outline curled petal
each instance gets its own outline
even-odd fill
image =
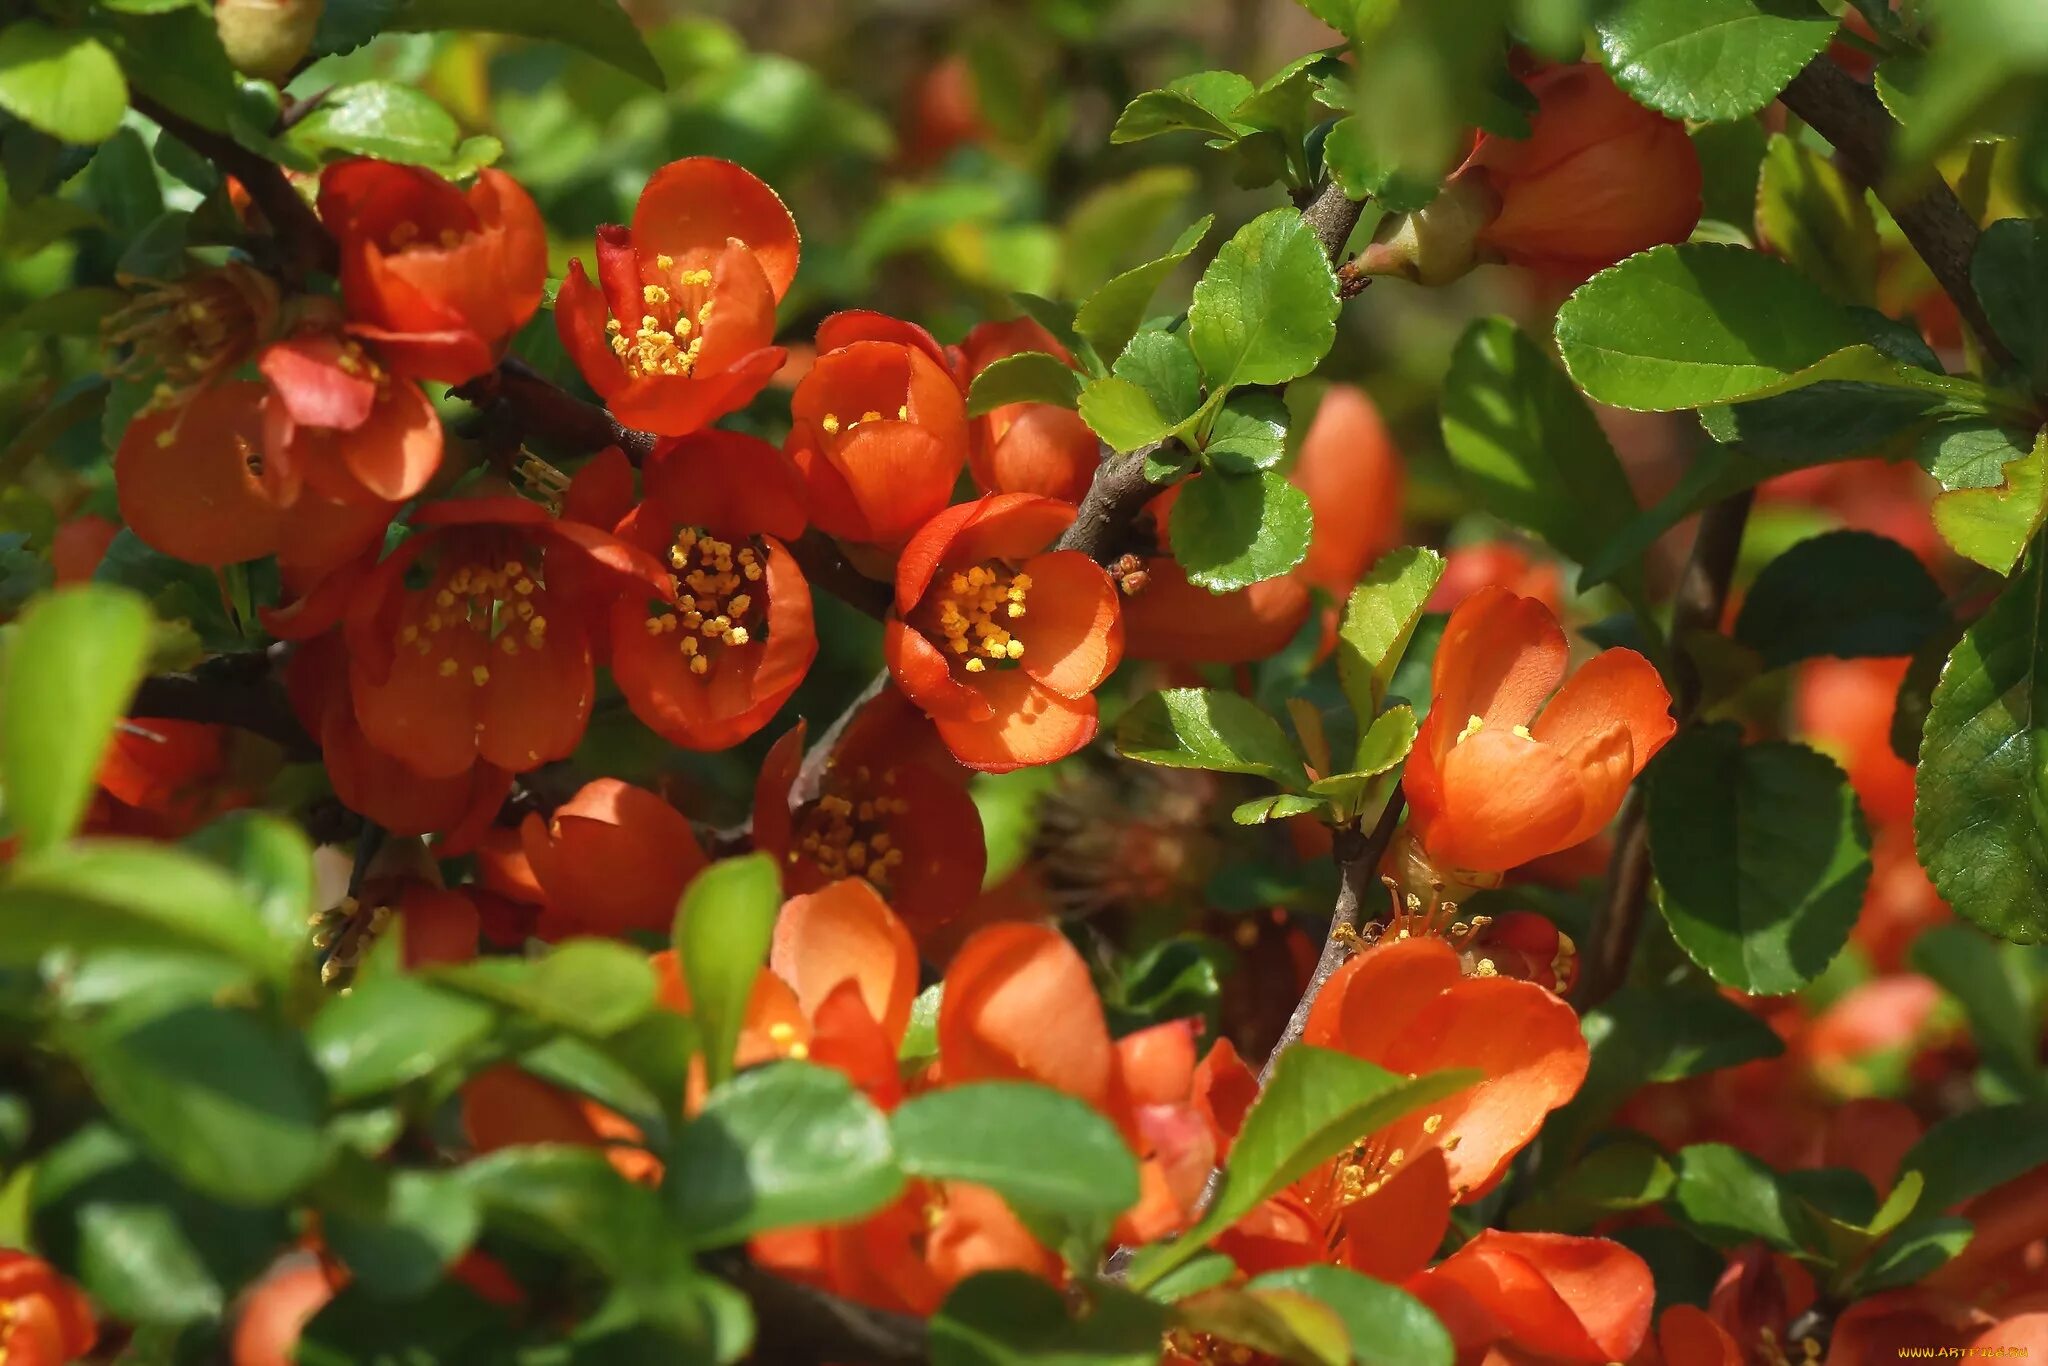
[[[813,1016],[826,997],[843,982],[854,981],[869,1012],[890,1039],[902,1038],[918,988],[918,957],[908,929],[869,884],[861,879],[844,879],[807,894],[790,897],[776,921],[769,966],[794,989],[805,1013]]]
[[[979,931],[964,943],[947,969],[938,1022],[939,1066],[952,1084],[978,1080],[1026,1080],[1049,1086],[1101,1108],[1108,1098],[1117,1061],[1099,999],[1084,961],[1062,934],[1046,925],[998,924]]]

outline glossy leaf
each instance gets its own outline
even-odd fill
[[[1054,356],[1043,351],[1027,351],[1003,357],[995,361],[974,378],[969,391],[967,409],[969,416],[980,416],[996,408],[1013,403],[1044,403],[1071,408],[1077,404],[1081,385],[1081,375]]]
[[[1443,556],[1430,548],[1409,546],[1391,551],[1376,562],[1351,592],[1340,624],[1337,652],[1338,675],[1354,712],[1359,718],[1374,717],[1444,568]]]
[[[1203,452],[1204,459],[1215,469],[1241,475],[1271,468],[1282,462],[1287,453],[1289,413],[1280,396],[1267,392],[1242,392],[1231,395],[1216,413]]]
[[[2048,429],[2036,437],[2033,448],[2003,464],[1998,485],[1953,490],[1936,495],[1932,508],[1935,525],[1947,542],[1962,555],[2001,574],[2009,574],[2048,515]]]
[[[664,75],[629,16],[614,0],[589,0],[570,9],[552,0],[400,0],[386,27],[403,31],[469,30],[498,33],[563,43],[582,50],[659,90],[665,86]]]
[[[75,29],[55,29],[35,19],[17,19],[0,31],[0,107],[31,126],[68,143],[93,144],[111,137],[119,127],[127,104],[127,86],[115,57],[95,37]]]
[[[1173,505],[1168,527],[1173,553],[1191,582],[1221,594],[1287,573],[1307,558],[1314,518],[1306,492],[1271,469],[1241,476],[1217,468],[1188,483]]]
[[[1280,384],[1311,371],[1334,341],[1338,301],[1335,276],[1321,246],[1299,212],[1277,208],[1253,220],[1225,243],[1195,286],[1188,316],[1188,337],[1211,389],[1244,384]]]
[[[1746,117],[1767,105],[1833,38],[1838,22],[1810,0],[1625,0],[1596,23],[1602,53],[1618,84],[1644,104],[1672,116],[1695,121],[1718,121]]]
[[[1114,1217],[1136,1203],[1139,1193],[1137,1164],[1116,1128],[1084,1102],[1044,1087],[1025,1083],[989,1082],[946,1087],[905,1101],[889,1118],[901,1170],[914,1178],[966,1181],[989,1187],[1021,1209],[1071,1217]]]
[[[1252,774],[1289,786],[1305,785],[1306,777],[1298,750],[1274,718],[1237,693],[1222,690],[1185,688],[1166,690],[1143,697],[1125,713],[1117,728],[1116,745],[1124,757],[1164,766]]]
[[[781,899],[779,880],[773,860],[759,854],[720,862],[699,875],[686,890],[674,922],[673,943],[689,989],[693,1015],[701,1029],[708,1077],[714,1086],[731,1075],[735,1048],[755,979],[765,963]]]
[[[1851,183],[1827,158],[1803,142],[1781,133],[1772,135],[1762,165],[1756,212],[1757,226],[1770,250],[1806,273],[1836,299],[1846,304],[1868,304],[1873,300],[1880,248],[1874,215],[1862,186]]]

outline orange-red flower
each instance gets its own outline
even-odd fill
[[[986,492],[1035,493],[1079,504],[1088,489],[1101,457],[1100,441],[1075,411],[1052,403],[1014,403],[1001,406],[969,421],[969,461],[975,481]],[[970,330],[962,342],[960,376],[963,388],[995,361],[1021,352],[1047,352],[1071,366],[1071,355],[1039,324],[1028,317],[1007,321],[983,323]]]
[[[476,376],[495,364],[502,345],[532,317],[542,298],[547,271],[547,234],[536,206],[523,188],[501,171],[485,168],[466,191],[424,168],[360,159],[333,164],[322,172],[317,208],[341,252],[341,290],[356,335],[375,341],[383,358],[401,375],[455,384]]]
[[[270,346],[257,363],[272,390],[264,406],[263,482],[283,505],[290,505],[299,495],[300,481],[328,499],[349,503],[401,502],[418,494],[441,465],[443,431],[434,408],[417,385],[392,375],[360,342],[339,333],[306,332]]]
[[[1498,1362],[1582,1363],[1597,1366],[1631,1358],[1649,1331],[1654,1295],[1650,1271],[1638,1255],[1610,1240],[1550,1233],[1515,1233],[1486,1229],[1436,1267],[1408,1281],[1407,1289],[1428,1304],[1452,1335],[1461,1363]]]
[[[1909,663],[1907,659],[1820,659],[1809,661],[1800,668],[1794,701],[1800,732],[1840,761],[1868,816],[1877,824],[1896,824],[1910,820],[1915,795],[1914,768],[1892,750],[1890,737],[1899,689]]]
[[[753,834],[756,846],[781,861],[786,890],[807,893],[844,877],[865,878],[921,938],[963,912],[980,892],[987,857],[979,812],[965,785],[966,772],[950,755],[931,724],[898,691],[886,690],[855,713],[838,740],[819,780],[817,796],[792,806],[792,790],[800,770],[805,729],[802,721],[778,740],[765,759],[755,788]]]
[[[1123,634],[1116,589],[1102,569],[1079,552],[1045,550],[1074,520],[1073,506],[1033,495],[1005,493],[949,508],[919,529],[898,563],[894,609],[884,627],[884,651],[889,669],[908,697],[933,719],[943,740],[963,764],[986,771],[1005,771],[1064,758],[1091,740],[1097,727],[1094,689],[1111,673],[1122,656]]]
[[[0,1248],[0,1359],[12,1366],[63,1366],[88,1354],[97,1341],[97,1329],[90,1306],[81,1292],[42,1259],[20,1250]]]
[[[1479,246],[1502,261],[1580,280],[1632,254],[1659,244],[1685,241],[1702,212],[1700,163],[1683,125],[1635,102],[1596,63],[1548,67],[1524,81],[1538,105],[1526,140],[1483,132],[1453,185],[1476,180],[1498,197],[1499,210],[1478,233]]]
[[[462,1128],[479,1154],[519,1145],[557,1143],[600,1148],[618,1173],[634,1181],[658,1181],[663,1164],[642,1146],[643,1133],[626,1118],[594,1101],[558,1088],[506,1063],[480,1073],[464,1083],[461,1093]]]
[[[1488,541],[1457,547],[1446,552],[1443,572],[1426,605],[1429,612],[1448,612],[1481,589],[1492,586],[1507,589],[1520,596],[1538,600],[1555,615],[1563,614],[1563,574],[1554,560],[1533,558],[1521,547],[1509,541]]]
[[[199,391],[181,405],[147,411],[131,422],[115,455],[115,473],[122,519],[146,544],[177,559],[217,567],[277,554],[287,578],[314,575],[343,564],[379,542],[397,504],[372,500],[343,504],[306,487],[290,498],[270,469],[265,436],[266,386],[248,381],[231,381]]]
[[[251,1286],[238,1314],[230,1344],[231,1366],[289,1366],[297,1357],[297,1347],[305,1326],[338,1292],[334,1279],[318,1259],[297,1251]]]
[[[103,516],[87,513],[71,518],[58,526],[52,536],[49,555],[55,583],[61,585],[87,581],[92,578],[119,531],[118,524]]]
[[[584,524],[553,519],[539,506],[508,494],[434,503],[413,514],[413,534],[366,576],[349,606],[345,629],[356,718],[370,742],[427,778],[468,772],[479,759],[513,773],[569,755],[583,734],[594,692],[592,649],[578,598],[563,589],[557,574],[567,564],[581,564],[625,590],[666,592],[669,576],[650,556]],[[416,573],[425,583],[408,587]]]
[[[1561,628],[1543,603],[1490,587],[1465,600],[1452,614],[1435,658],[1431,707],[1403,776],[1415,832],[1427,857],[1446,872],[1497,873],[1591,838],[1613,817],[1629,784],[1675,731],[1668,693],[1652,665],[1634,650],[1603,651],[1566,681],[1568,646]]]
[[[529,813],[519,832],[525,855],[550,910],[574,923],[583,932],[613,935],[642,931],[665,934],[672,924],[680,896],[706,862],[688,819],[653,793],[610,778],[591,781],[547,818]]]
[[[124,725],[111,736],[97,776],[101,791],[85,822],[92,832],[169,839],[179,838],[228,810],[249,804],[255,797],[249,775],[235,774],[231,749],[241,737],[222,725],[147,717]]]
[[[829,318],[819,331],[819,356],[792,395],[792,424],[785,446],[806,481],[811,520],[829,535],[860,543],[896,545],[948,504],[969,445],[963,394],[949,369],[947,356],[922,329],[873,313],[852,313]]]
[[[784,545],[804,529],[800,483],[785,454],[755,437],[712,430],[665,445],[646,462],[645,500],[617,527],[620,538],[667,562],[672,572],[670,594],[619,596],[611,610],[611,668],[635,715],[667,740],[692,750],[726,749],[765,726],[799,685],[818,651],[810,591],[803,573]]]
[[[561,340],[587,380],[622,424],[668,436],[689,435],[750,401],[781,366],[785,352],[773,345],[775,310],[796,272],[799,250],[797,229],[785,206],[769,187],[738,165],[705,156],[668,163],[651,177],[638,200],[631,227],[601,226],[595,247],[600,286],[591,284],[580,261],[573,261],[556,300],[556,318]]]

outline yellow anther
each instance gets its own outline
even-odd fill
[[[826,413],[819,424],[826,433],[836,435],[841,429],[840,419],[834,414]]]
[[[1484,726],[1484,717],[1474,713],[1455,739],[1454,744],[1463,742],[1479,732]]]
[[[480,687],[488,683],[490,676],[488,668],[482,665],[477,665],[470,670],[473,684]]]
[[[658,306],[670,302],[670,296],[668,291],[664,286],[657,284],[643,285],[642,296],[645,303],[652,306]]]
[[[1517,725],[1512,728],[1512,733],[1518,737],[1527,740],[1532,740],[1533,737],[1528,726],[1524,725]]]
[[[443,677],[453,677],[458,670],[459,664],[451,657],[442,659],[438,667],[439,674]]]

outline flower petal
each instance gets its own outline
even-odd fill
[[[1490,586],[1470,596],[1451,613],[1434,662],[1432,715],[1442,713],[1448,725],[1462,726],[1466,717],[1480,716],[1489,727],[1509,728],[1527,723],[1566,675],[1567,642],[1556,620],[1542,603]]]
[[[1577,771],[1560,750],[1490,727],[1453,743],[1441,760],[1442,808],[1420,831],[1425,849],[1441,866],[1487,872],[1503,871],[1568,846],[1584,815],[1585,801]]]
[[[1013,634],[1025,643],[1022,669],[1044,686],[1067,697],[1083,697],[1100,685],[1119,664],[1124,646],[1118,592],[1106,572],[1079,551],[1059,551],[1033,557],[1021,567],[1033,583],[1027,595],[1026,615],[1013,625]]]
[[[799,233],[787,207],[768,185],[737,164],[711,157],[690,157],[666,164],[649,177],[636,206],[632,226],[633,240],[641,252],[679,257],[709,248],[722,248],[732,237],[742,241],[758,260],[779,301],[795,277],[799,255]]]
[[[182,407],[143,413],[131,422],[116,453],[115,472],[122,519],[147,545],[189,563],[218,566],[259,558],[275,550],[281,523],[280,511],[265,494],[248,461],[263,449],[262,384],[236,381],[201,391]]]
[[[892,1040],[900,1040],[908,1025],[912,1004],[918,990],[918,955],[907,927],[865,880],[855,878],[836,881],[812,893],[793,896],[785,902],[775,924],[770,960],[771,969],[794,989],[805,1014],[814,1014],[826,997],[843,982],[855,981],[869,1012]]]
[[[989,671],[974,688],[991,708],[991,716],[980,721],[934,716],[939,733],[960,763],[978,771],[998,773],[1064,759],[1092,741],[1097,731],[1097,702],[1092,695],[1072,700],[1041,686],[1020,669]]]
[[[1618,724],[1626,728],[1632,744],[1632,777],[1640,771],[1677,730],[1670,695],[1654,667],[1641,655],[1624,647],[1606,650],[1581,666],[1556,694],[1530,729],[1538,741],[1568,747]]]
[[[1107,1100],[1117,1060],[1099,1000],[1085,961],[1061,932],[1046,925],[998,924],[979,931],[962,946],[947,969],[938,1022],[939,1066],[949,1084],[981,1080],[1026,1080],[1053,1087],[1101,1108]]]

